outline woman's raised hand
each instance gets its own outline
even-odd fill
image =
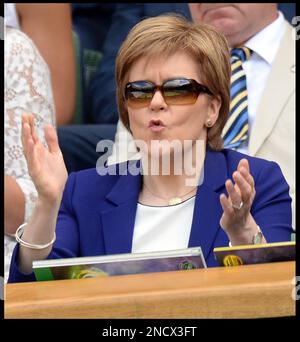
[[[44,130],[45,132],[45,137],[48,147],[45,147],[39,140],[36,134],[34,126],[34,119],[32,114],[22,114],[22,141],[24,153],[27,162],[29,174],[34,182],[38,195],[39,199],[46,201],[48,203],[53,203],[60,202],[68,174],[64,163],[63,156],[59,147],[57,135],[55,129],[52,125],[47,125]]]
[[[250,212],[255,195],[255,187],[254,180],[250,172],[248,160],[243,158],[239,163],[237,169],[233,174],[233,178],[236,184],[233,184],[231,180],[227,180],[225,184],[228,194],[228,198],[224,193],[220,197],[220,202],[224,212],[221,218],[220,223],[221,226],[231,238],[243,241],[245,236],[245,242],[247,239],[247,235],[251,236],[251,232],[257,231],[257,226]]]

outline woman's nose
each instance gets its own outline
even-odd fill
[[[160,90],[156,90],[154,94],[150,103],[150,109],[154,111],[160,110],[164,110],[167,106],[167,105],[164,98],[162,93]]]

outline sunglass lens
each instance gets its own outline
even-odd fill
[[[151,83],[145,82],[141,81],[143,82],[134,82],[130,83],[126,86],[125,93],[126,98],[128,102],[128,105],[135,108],[139,108],[143,107],[149,103],[150,103],[153,96],[153,86]]]
[[[198,96],[198,92],[196,88],[194,86],[189,80],[179,79],[177,80],[171,80],[165,83],[163,88],[164,90],[164,96],[167,103],[177,105],[192,104],[196,102]]]

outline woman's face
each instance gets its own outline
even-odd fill
[[[220,101],[200,92],[195,104],[175,105],[168,105],[165,101],[160,91],[156,91],[150,103],[146,107],[140,108],[133,108],[127,105],[131,132],[134,138],[144,141],[149,148],[151,141],[156,140],[167,140],[171,142],[174,140],[180,140],[182,144],[186,140],[204,140],[206,145],[207,132],[207,128],[206,124],[209,119],[213,125],[217,121],[220,105]],[[178,52],[170,57],[140,58],[131,68],[128,75],[128,82],[147,80],[157,85],[161,85],[167,80],[177,78],[182,78],[193,79],[202,84],[201,76],[199,70],[199,64],[190,56],[183,52]],[[159,127],[153,127],[153,123],[160,123]]]

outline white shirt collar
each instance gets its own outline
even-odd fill
[[[281,39],[287,27],[287,24],[282,13],[279,10],[277,19],[267,26],[244,44],[252,50],[267,62],[268,62],[271,66],[275,57],[280,44]]]

